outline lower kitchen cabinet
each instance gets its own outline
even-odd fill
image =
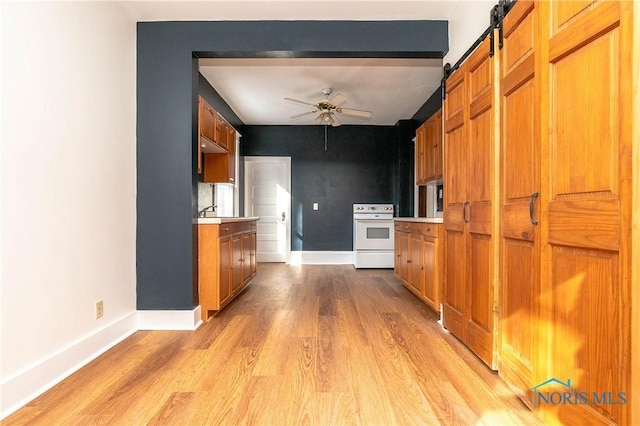
[[[246,287],[257,272],[255,259],[256,245],[256,221],[242,221],[240,222],[229,222],[218,224],[198,224],[198,281],[199,299],[203,321],[207,320],[211,314],[220,310],[226,305]]]
[[[395,274],[407,288],[436,312],[440,311],[442,288],[442,276],[443,254],[441,245],[443,224],[437,223],[413,222],[409,221],[395,221]]]

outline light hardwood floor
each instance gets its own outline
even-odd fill
[[[351,266],[297,266],[278,264],[260,264],[257,275],[246,291],[219,314],[195,331],[139,331],[3,421],[3,425],[30,424],[170,424],[177,425],[224,424],[315,424],[414,425],[423,424],[506,425],[539,423],[535,415],[526,409],[503,381],[460,343],[437,324],[438,316],[402,287],[391,270],[356,270]]]

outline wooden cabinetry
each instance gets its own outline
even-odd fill
[[[636,118],[640,113],[640,76],[637,71],[640,55],[640,35],[634,25],[640,24],[640,11],[634,1],[552,1],[545,2],[517,1],[503,21],[504,48],[496,47],[493,59],[488,59],[486,41],[446,80],[445,121],[445,232],[445,286],[443,306],[443,324],[521,393],[521,398],[550,424],[640,424],[640,407],[636,383],[640,383],[640,369],[634,353],[640,350],[640,285],[640,237],[633,230],[640,222],[640,184],[640,125]],[[585,396],[578,402],[547,403],[540,399],[539,392]],[[548,382],[553,379],[570,383],[571,389]],[[499,283],[499,301],[494,297],[492,281]],[[499,327],[492,325],[497,310]],[[490,340],[497,329],[498,342]]]
[[[203,173],[203,181],[209,183],[235,183],[236,163],[236,130],[229,124],[207,103],[205,99],[199,96],[198,101],[198,134],[199,134],[197,151],[198,161],[198,173]]]
[[[442,177],[442,110],[440,109],[419,127],[416,132],[416,153],[415,157],[416,165],[416,184],[424,184],[428,182]]]
[[[494,57],[490,56],[491,39],[487,38],[447,81],[444,107],[445,115],[444,225],[445,263],[445,279],[443,309],[443,324],[481,358],[490,367],[495,368],[497,363],[493,337],[496,333],[495,311],[497,302],[495,288],[498,259],[498,224],[494,201],[499,197],[496,191],[497,173],[495,158],[497,148],[493,101]]]
[[[402,221],[396,221],[395,226],[395,235],[396,253],[395,271],[396,275],[408,289],[435,311],[439,313],[442,290],[442,251],[441,247],[442,233],[442,224]]]
[[[211,312],[219,311],[247,286],[256,273],[255,253],[256,249],[256,221],[242,221],[217,224],[198,224],[198,266],[199,298],[203,320],[207,319]]]

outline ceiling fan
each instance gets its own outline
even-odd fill
[[[336,94],[332,99],[328,99],[332,92],[332,88],[326,88],[321,91],[326,97],[316,103],[311,103],[290,98],[283,98],[287,101],[312,107],[312,110],[289,117],[292,118],[297,118],[308,115],[319,113],[315,120],[316,123],[323,124],[330,124],[335,127],[340,126],[340,122],[336,114],[341,114],[364,118],[371,118],[373,114],[369,111],[339,107],[348,99],[340,94]]]

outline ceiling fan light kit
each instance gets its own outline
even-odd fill
[[[331,125],[335,127],[340,126],[341,123],[336,114],[341,114],[348,115],[360,118],[371,118],[373,114],[369,111],[354,109],[342,108],[338,107],[348,99],[343,94],[337,94],[331,99],[327,99],[332,92],[332,88],[326,88],[321,91],[326,97],[315,104],[290,98],[285,98],[286,101],[312,107],[312,110],[289,117],[293,119],[320,112],[314,121],[319,124]]]

